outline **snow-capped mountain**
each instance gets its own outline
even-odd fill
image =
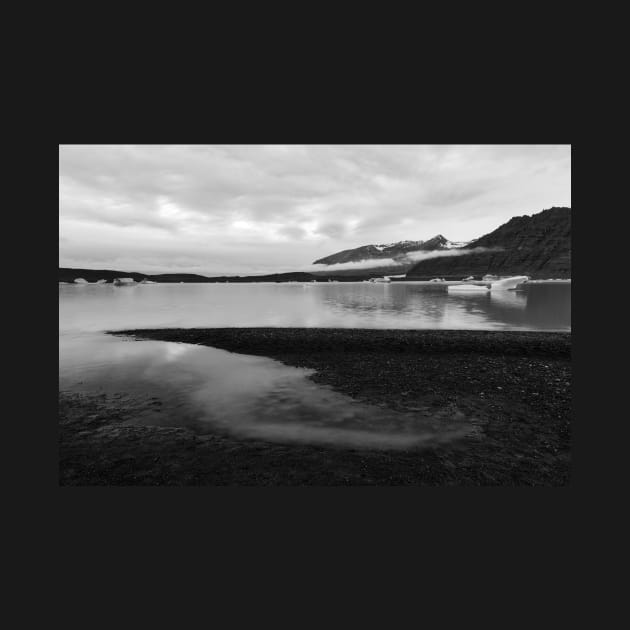
[[[425,241],[420,240],[416,241],[408,240],[385,244],[372,244],[338,252],[329,256],[316,260],[313,264],[329,265],[369,260],[388,259],[400,260],[405,258],[408,253],[419,251],[431,251],[458,248],[465,246],[467,242],[456,242],[450,241],[441,234]]]

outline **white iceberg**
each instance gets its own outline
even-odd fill
[[[507,290],[516,289],[520,285],[530,280],[529,276],[522,275],[520,276],[515,276],[506,278],[496,281],[491,282],[491,290]]]
[[[461,284],[449,285],[447,288],[449,292],[464,292],[481,293],[489,291],[496,291],[513,290],[525,283],[529,280],[529,276],[523,276],[514,276],[495,281],[489,282],[482,284]]]

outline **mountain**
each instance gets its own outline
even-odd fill
[[[430,251],[460,247],[466,243],[456,243],[449,241],[442,235],[438,235],[426,241],[411,241],[407,240],[394,243],[376,245],[372,244],[341,251],[323,258],[316,260],[313,264],[329,265],[364,261],[369,260],[389,259],[404,260],[408,253],[419,251]]]
[[[515,217],[492,232],[468,243],[449,242],[442,234],[426,241],[407,241],[378,245],[368,245],[340,252],[318,260],[314,264],[321,265],[321,269],[311,273],[296,272],[251,276],[230,276],[210,277],[194,274],[166,274],[152,275],[124,271],[59,268],[59,282],[73,282],[78,278],[83,278],[89,282],[105,279],[111,283],[115,277],[131,277],[137,281],[145,279],[161,282],[267,282],[306,281],[332,279],[351,281],[375,275],[391,275],[406,274],[408,279],[426,280],[437,277],[458,280],[471,275],[479,278],[485,274],[508,275],[528,275],[534,278],[571,278],[571,209],[567,207],[554,207],[535,214]],[[416,262],[412,260],[413,253],[423,251],[444,252],[435,257]],[[347,269],[330,269],[331,264],[373,261],[373,265],[365,264]]]
[[[68,282],[73,283],[76,278],[82,278],[91,283],[104,279],[111,283],[116,277],[131,277],[137,282],[145,279],[152,280],[156,282],[207,282],[208,278],[195,274],[166,274],[152,275],[133,272],[110,270],[77,269],[71,268],[59,268],[58,275],[59,282]]]
[[[470,253],[434,258],[420,261],[407,272],[407,279],[429,279],[435,277],[460,279],[469,275],[480,277],[486,274],[507,275],[528,275],[534,278],[571,278],[571,207],[552,207],[536,214],[515,217],[492,232],[465,245],[459,251],[470,251]]]
[[[152,275],[133,272],[110,270],[97,270],[78,268],[59,268],[58,275],[59,282],[74,283],[77,278],[82,278],[89,283],[94,283],[101,279],[105,279],[110,284],[116,277],[131,277],[137,282],[145,279],[160,283],[221,283],[225,282],[236,283],[259,282],[310,282],[314,280],[323,281],[327,279],[334,279],[350,281],[355,280],[361,280],[363,276],[350,276],[331,274],[326,274],[324,277],[305,272],[293,272],[248,276],[229,276],[209,277],[196,274],[162,274]]]

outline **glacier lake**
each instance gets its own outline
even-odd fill
[[[313,370],[288,366],[266,357],[237,354],[214,348],[161,341],[138,341],[108,334],[104,331],[147,328],[294,327],[345,328],[571,331],[571,283],[530,284],[524,290],[450,295],[445,286],[427,283],[398,282],[389,284],[365,283],[141,284],[130,286],[83,284],[59,285],[59,391],[106,397],[124,411],[124,424],[186,427],[200,433],[215,432],[276,442],[299,442],[393,449],[447,442],[474,432],[474,421],[451,409],[447,431],[443,418],[428,408],[404,413],[365,404],[308,379]]]
[[[131,286],[84,284],[59,285],[59,332],[119,330],[139,328],[198,327],[313,327],[420,329],[499,330],[571,331],[571,283],[527,283],[522,290],[464,294],[449,293],[444,284],[415,282],[369,283],[365,282],[323,283],[261,283],[139,284]]]

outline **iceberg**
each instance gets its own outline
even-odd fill
[[[515,276],[481,284],[461,284],[449,285],[447,288],[449,292],[465,292],[480,293],[490,291],[514,290],[520,285],[524,284],[529,280],[529,276],[523,276]]]
[[[530,280],[529,276],[521,275],[523,276],[514,276],[491,282],[491,290],[509,290],[516,289],[520,285],[525,283]]]

